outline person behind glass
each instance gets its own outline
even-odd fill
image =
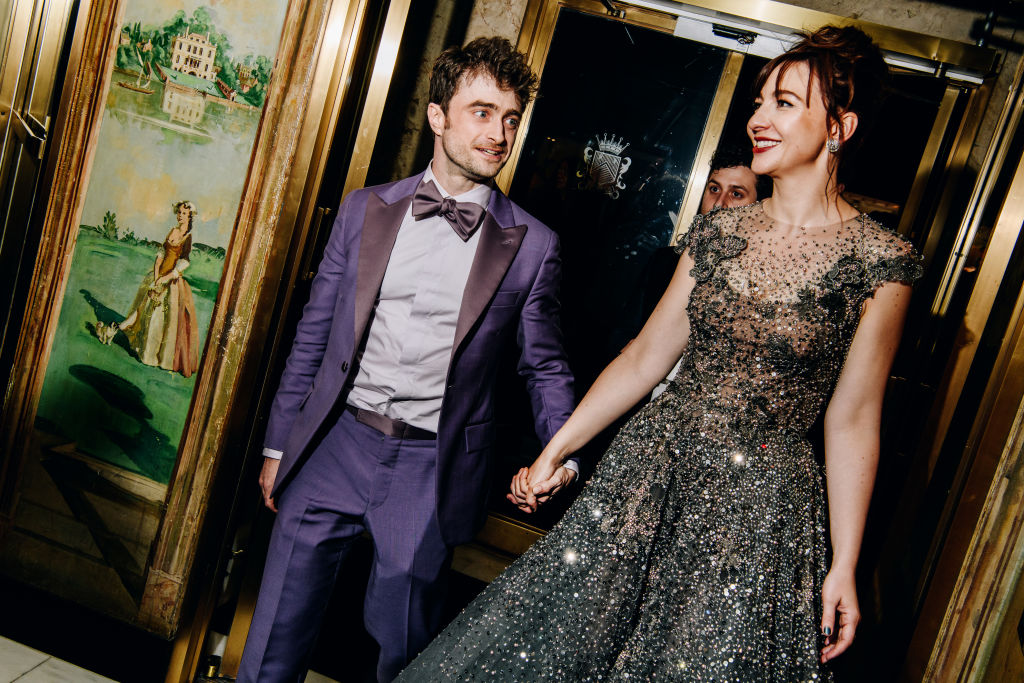
[[[711,169],[699,206],[699,213],[703,215],[717,209],[743,207],[771,194],[771,181],[769,177],[756,175],[750,168],[752,154],[748,148],[733,144],[723,144],[713,153],[710,165]],[[680,259],[673,246],[665,246],[655,251],[645,271],[644,280],[642,311],[644,319],[649,318],[668,286]],[[655,386],[651,393],[651,399],[656,398],[676,375],[680,365],[678,361],[665,378]]]
[[[750,169],[752,154],[749,147],[731,143],[723,143],[712,155],[709,175],[699,204],[699,214],[706,214],[717,208],[730,208],[746,206],[771,194],[771,180],[766,176],[759,176]],[[679,256],[671,245],[656,249],[644,270],[642,313],[644,320],[648,318],[667,288],[679,260]]]
[[[879,49],[856,28],[827,26],[801,38],[791,50],[769,62],[757,78],[755,108],[747,127],[755,152],[750,170],[773,178],[773,197],[751,205],[698,216],[679,244],[681,259],[667,291],[633,344],[611,362],[528,471],[517,477],[512,488],[524,509],[534,508],[534,482],[544,482],[566,458],[642,399],[682,356],[682,368],[670,388],[627,421],[562,520],[475,599],[398,680],[403,681],[469,680],[479,674],[501,681],[571,680],[832,681],[828,662],[851,646],[860,616],[854,575],[878,458],[882,401],[920,261],[909,244],[841,199],[837,175],[872,117],[887,71]],[[824,412],[824,466],[820,465],[806,435]]]
[[[471,540],[485,518],[494,430],[493,402],[498,351],[514,338],[520,350],[518,369],[525,376],[539,438],[545,443],[569,416],[574,402],[571,376],[560,338],[558,288],[560,269],[558,236],[503,195],[491,181],[506,162],[537,80],[523,57],[503,38],[482,38],[444,51],[433,65],[427,118],[434,137],[434,157],[423,174],[351,193],[340,207],[271,410],[260,482],[266,505],[277,512],[262,583],[241,664],[238,681],[301,681],[340,564],[355,538],[367,531],[374,541],[373,563],[363,605],[366,628],[380,645],[378,680],[389,681],[438,630],[452,546]],[[565,463],[542,484],[544,499],[573,481],[576,463]]]

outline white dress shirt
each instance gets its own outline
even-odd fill
[[[399,230],[382,283],[364,349],[347,403],[436,433],[463,295],[479,242],[480,230],[464,242],[443,217],[436,215],[415,220],[409,207]],[[481,185],[454,197],[457,202],[473,202],[486,208],[492,191],[489,186]],[[424,176],[424,182],[434,182],[443,198],[451,195],[436,181],[429,166]]]
[[[479,229],[465,242],[444,218],[437,215],[415,220],[410,203],[398,232],[370,323],[365,347],[347,400],[350,404],[436,433],[463,295],[479,242]],[[489,185],[479,185],[453,198],[459,202],[472,202],[487,208],[492,190]],[[429,165],[422,180],[436,184],[442,197],[451,196],[436,180]],[[263,456],[280,459],[282,452],[265,448]],[[576,461],[569,461],[564,465],[578,474],[579,470]]]

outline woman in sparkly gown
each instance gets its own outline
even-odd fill
[[[886,67],[876,47],[857,29],[824,27],[766,66],[756,84],[755,110],[747,126],[755,151],[752,169],[774,179],[774,196],[762,202],[697,218],[680,244],[681,260],[668,290],[638,338],[602,373],[574,413],[531,467],[517,475],[509,498],[532,510],[562,461],[648,393],[682,355],[682,368],[670,388],[626,423],[564,519],[487,588],[400,677],[400,681],[773,681],[832,680],[827,662],[851,645],[859,616],[854,573],[878,456],[882,397],[900,336],[912,282],[921,272],[909,244],[847,204],[838,194],[837,171],[879,94]],[[824,410],[824,467],[818,462],[805,434]]]

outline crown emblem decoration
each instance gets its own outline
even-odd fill
[[[619,191],[626,188],[622,178],[631,165],[631,158],[620,156],[629,144],[623,137],[616,138],[614,134],[605,133],[594,137],[583,152],[584,168],[577,172],[577,177],[581,178],[580,188],[600,191],[615,200],[619,197]]]
[[[620,137],[617,141],[614,135],[607,135],[603,134],[597,138],[598,147],[600,151],[619,156],[621,156],[622,151],[630,144],[622,141],[625,139]]]

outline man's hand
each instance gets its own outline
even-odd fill
[[[530,468],[523,468],[513,477],[507,499],[514,504],[521,510],[527,513],[535,512],[540,505],[546,502],[556,493],[570,484],[576,478],[576,473],[572,470],[562,466],[552,464],[539,458]]]
[[[273,458],[265,457],[259,479],[259,483],[263,496],[265,505],[270,509],[276,513],[278,511],[274,500],[271,496],[276,479],[279,466],[280,460]]]

